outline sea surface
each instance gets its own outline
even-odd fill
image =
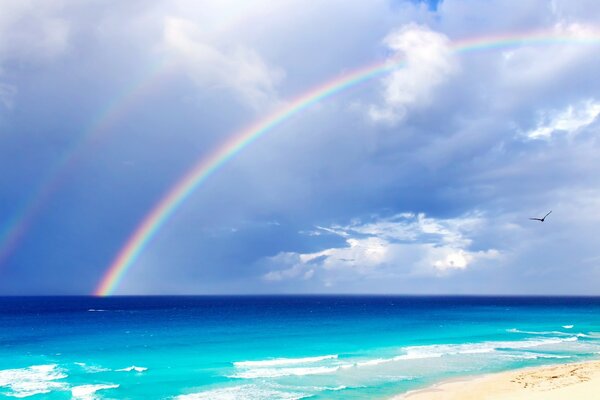
[[[462,297],[266,296],[206,297],[58,297],[0,298],[0,398],[55,399],[304,399],[382,399],[456,376],[481,374],[523,367],[600,358],[600,298],[530,297]]]

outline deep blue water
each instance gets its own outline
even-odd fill
[[[244,296],[240,297],[116,297],[106,298],[72,297],[0,298],[0,396],[53,399],[153,399],[168,398],[191,399],[342,399],[384,398],[455,376],[486,373],[527,366],[592,359],[600,356],[600,298],[530,297],[435,297]]]

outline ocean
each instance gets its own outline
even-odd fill
[[[0,298],[0,397],[36,399],[305,399],[381,399],[457,376],[482,374],[523,367],[594,359],[600,357],[600,298],[532,297],[268,296],[198,296],[194,297],[20,297]]]

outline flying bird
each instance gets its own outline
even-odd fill
[[[542,222],[544,222],[547,216],[551,213],[553,212],[551,211],[550,211],[542,218],[529,218],[530,220],[534,220]]]

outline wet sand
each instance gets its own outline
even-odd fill
[[[571,399],[575,400],[600,399],[600,361],[556,365],[515,370],[501,373],[444,382],[425,389],[407,393],[393,397],[391,400],[478,400],[484,399],[495,400],[558,400]]]

